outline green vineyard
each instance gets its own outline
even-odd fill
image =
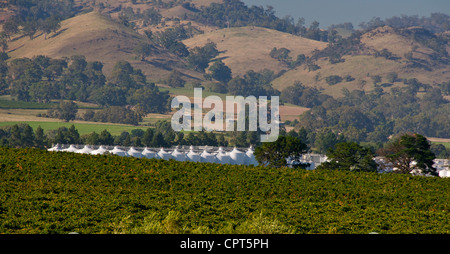
[[[450,233],[449,201],[450,197],[450,179],[392,174],[361,173],[325,170],[310,171],[290,168],[276,169],[270,168],[144,159],[107,155],[97,156],[60,152],[50,152],[34,149],[18,149],[0,148],[0,234],[67,234],[71,232],[86,234],[142,233],[187,234],[269,233],[284,234],[368,234],[372,232],[383,234],[435,234]]]

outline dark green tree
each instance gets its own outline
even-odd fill
[[[143,138],[142,142],[143,142],[144,145],[148,147],[152,145],[153,135],[153,129],[149,128],[145,131]]]
[[[12,147],[21,147],[21,131],[19,127],[20,126],[16,124],[12,126],[10,130],[9,145]]]
[[[443,144],[432,144],[430,148],[430,149],[436,156],[436,158],[445,159],[450,158],[450,148],[446,148]]]
[[[10,132],[10,146],[15,147],[32,147],[34,144],[34,133],[32,127],[27,124],[16,124],[11,127]]]
[[[94,132],[91,133],[83,136],[82,138],[84,139],[84,144],[93,145],[100,145],[100,135],[94,131]]]
[[[152,146],[155,147],[167,147],[167,144],[162,133],[161,132],[157,132],[153,137],[152,142]]]
[[[80,135],[78,131],[73,124],[72,124],[67,131],[65,135],[65,139],[66,139],[68,144],[78,144],[80,141]]]
[[[99,143],[103,145],[110,145],[110,146],[114,144],[114,137],[110,134],[112,133],[108,132],[105,128],[100,134],[98,138],[99,139]]]
[[[6,34],[9,39],[11,39],[11,36],[19,32],[19,24],[16,19],[12,18],[10,18],[4,22],[3,25],[3,30]]]
[[[435,159],[435,154],[430,149],[431,146],[428,140],[423,136],[419,134],[402,134],[392,140],[393,141],[388,142],[384,148],[378,150],[379,155],[383,156],[393,167],[397,168],[399,173],[410,173],[414,170],[417,169],[426,174],[437,175],[433,160]]]
[[[215,61],[209,68],[209,72],[210,71],[213,78],[218,81],[225,83],[225,84],[229,82],[232,78],[232,73],[231,69],[227,66],[220,60],[217,60],[219,61]]]
[[[153,113],[167,113],[169,106],[169,102],[170,96],[168,92],[163,92],[159,91],[158,87],[153,84],[150,86],[146,86],[140,89],[135,90],[127,99],[128,103],[132,105],[139,105],[144,114]]]
[[[210,42],[205,45],[206,46],[200,47],[194,47],[191,51],[190,49],[189,55],[187,58],[188,64],[189,62],[190,67],[198,71],[204,72],[205,70],[208,66],[212,59],[219,55],[219,52],[215,43],[211,42]]]
[[[139,57],[141,61],[144,61],[146,57],[150,55],[152,51],[153,48],[151,44],[145,43],[139,43],[134,49],[134,53]]]
[[[158,11],[153,8],[151,8],[143,11],[143,15],[144,23],[145,26],[152,25],[156,25],[160,23],[162,18],[162,16]]]
[[[54,16],[53,16],[44,20],[40,20],[39,24],[39,29],[44,32],[44,39],[47,40],[47,36],[52,32],[55,32],[59,30],[61,26],[60,23],[60,19]]]
[[[319,169],[345,170],[361,172],[363,171],[370,172],[376,172],[377,168],[377,164],[374,160],[374,155],[370,149],[361,146],[355,142],[344,142],[336,144],[334,150],[333,148],[328,151],[327,156],[329,161],[321,164],[318,168]]]
[[[341,135],[336,135],[332,130],[328,129],[323,129],[316,135],[314,145],[318,152],[323,153],[321,154],[326,154],[328,150],[333,148],[337,144],[345,141],[343,136]]]
[[[59,119],[61,119],[67,122],[75,119],[78,111],[78,105],[72,101],[67,101],[69,102],[62,101],[57,107],[56,105],[55,113],[56,115],[55,116]]]
[[[184,87],[186,81],[182,79],[181,74],[179,71],[175,70],[173,70],[170,74],[166,82],[167,82],[167,86],[168,85],[171,87]]]
[[[127,101],[127,92],[126,88],[116,87],[112,85],[107,85],[105,86],[95,90],[91,95],[89,99],[103,106],[122,106],[126,105]]]
[[[126,61],[118,61],[114,66],[109,79],[110,83],[115,86],[127,89],[133,89],[131,88],[137,89],[147,84],[146,78],[140,69],[134,69],[130,63]]]
[[[38,126],[35,131],[34,135],[35,137],[34,142],[34,146],[41,149],[46,148],[44,147],[48,146],[47,141],[45,136],[44,131],[41,127],[42,126]]]
[[[256,147],[255,152],[255,157],[260,164],[263,165],[273,167],[283,167],[287,166],[287,158],[297,163],[295,164],[299,167],[306,167],[307,165],[300,163],[301,155],[307,152],[307,145],[298,138],[289,136],[281,136],[274,142],[268,142],[264,143],[260,146]]]

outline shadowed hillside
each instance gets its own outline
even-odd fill
[[[322,49],[326,47],[327,43],[312,40],[273,30],[265,28],[255,27],[239,27],[233,28],[217,29],[213,31],[198,35],[183,41],[189,48],[203,45],[211,41],[217,44],[217,48],[222,53],[217,57],[222,59],[225,64],[230,67],[234,75],[241,75],[250,70],[259,71],[267,69],[277,72],[288,69],[286,65],[275,59],[270,57],[270,53],[273,48],[286,48],[290,50],[292,55],[296,56],[300,54],[311,55],[312,51],[316,49]]]

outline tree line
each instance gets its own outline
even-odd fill
[[[335,170],[359,172],[379,172],[379,171],[405,174],[438,176],[438,172],[434,165],[434,160],[437,158],[435,153],[440,151],[440,147],[433,145],[422,135],[413,133],[402,133],[385,142],[381,148],[377,149],[362,145],[356,142],[342,140],[338,141],[326,150],[327,161],[320,164],[316,169],[319,170]],[[301,161],[302,156],[309,151],[309,146],[303,141],[304,139],[291,133],[280,136],[275,142],[265,143],[255,148],[255,157],[260,165],[278,168],[282,167],[307,168],[310,164]],[[444,158],[450,158],[450,149],[447,150]],[[376,156],[383,158],[383,160],[375,161]],[[441,153],[438,157],[442,157]]]
[[[137,128],[130,131],[124,131],[117,135],[113,135],[106,129],[98,133],[94,131],[91,133],[80,135],[74,124],[67,128],[66,126],[44,131],[39,125],[35,130],[27,123],[22,123],[0,127],[0,146],[19,148],[33,147],[43,149],[49,148],[57,144],[100,145],[113,146],[117,145],[121,146],[152,147],[156,148],[163,147],[169,148],[178,145],[193,146],[221,146],[225,147],[232,146],[243,147],[256,146],[260,144],[259,139],[261,133],[246,131],[242,132],[224,133],[220,133],[204,131],[186,133],[173,131],[170,121],[159,120],[153,127],[143,128]]]
[[[450,30],[450,17],[448,14],[440,13],[431,13],[430,17],[420,17],[417,15],[408,15],[394,16],[383,20],[379,17],[373,17],[370,21],[366,22],[361,22],[359,26],[365,30],[371,30],[383,26],[389,26],[395,28],[404,28],[411,27],[415,26],[422,27],[434,33],[441,33]]]
[[[327,155],[328,160],[316,168],[320,170],[342,170],[358,172],[377,172],[381,169],[392,168],[397,168],[393,173],[400,173],[409,174],[413,173],[438,175],[433,163],[435,158],[450,158],[450,150],[440,145],[432,144],[423,136],[419,134],[405,133],[400,134],[385,142],[378,148],[358,143],[347,139],[342,135],[336,135],[330,131],[322,131],[318,133],[309,132],[303,128],[298,131],[292,130],[288,132],[283,131],[275,142],[263,143],[258,142],[258,132],[244,132],[225,134],[204,131],[193,133],[174,132],[170,127],[170,121],[158,121],[154,128],[140,129],[134,129],[129,132],[124,130],[120,135],[113,135],[105,129],[99,133],[95,132],[88,134],[80,135],[74,125],[45,131],[39,126],[34,130],[26,123],[17,124],[0,128],[0,146],[20,148],[31,147],[46,149],[55,144],[80,144],[114,146],[154,147],[152,148],[171,147],[180,145],[209,146],[226,146],[245,147],[251,145],[255,147],[255,157],[260,165],[278,168],[283,167],[307,168],[310,164],[301,161],[302,156],[313,149]],[[380,165],[375,160],[376,155],[386,159]]]
[[[319,92],[312,88],[306,88],[298,83],[282,92],[281,97],[288,102],[304,106],[311,106],[311,110],[301,115],[296,127],[303,127],[315,132],[325,129],[329,129],[342,134],[347,138],[356,142],[386,142],[390,135],[407,132],[419,133],[429,137],[435,137],[450,138],[450,123],[448,117],[450,110],[450,102],[444,98],[443,93],[438,87],[429,87],[415,79],[407,80],[405,87],[392,89],[386,92],[380,84],[371,93],[360,90],[349,91],[344,89],[344,96],[340,98],[334,98],[324,95],[318,96]],[[312,101],[309,95],[316,95]],[[425,88],[427,93],[421,94]]]
[[[192,14],[188,14],[187,18],[194,21],[209,25],[216,26],[222,28],[233,27],[254,26],[263,27],[279,31],[301,36],[315,40],[328,41],[329,35],[332,31],[323,30],[319,28],[320,23],[317,21],[312,22],[309,28],[305,26],[305,19],[301,18],[296,21],[290,16],[282,18],[277,17],[274,8],[271,6],[263,7],[254,5],[250,7],[246,6],[241,0],[225,0],[221,3],[212,3],[208,6],[197,8]]]
[[[120,61],[116,63],[111,74],[108,78],[103,74],[103,64],[98,61],[88,62],[82,55],[75,55],[69,58],[55,59],[44,56],[38,56],[31,58],[14,59],[8,62],[0,61],[0,86],[3,94],[9,94],[20,101],[33,101],[43,103],[47,103],[53,100],[68,100],[94,103],[105,107],[100,112],[86,114],[86,120],[93,120],[137,124],[139,119],[149,113],[166,113],[169,109],[169,92],[161,92],[155,84],[147,81],[146,77],[140,69],[134,69],[128,61]],[[134,114],[130,121],[124,121],[125,117],[114,117],[120,120],[112,120],[112,113],[126,112],[128,116]],[[48,112],[47,116],[52,117],[58,112],[58,107],[52,112]],[[66,120],[73,120],[73,118],[57,117]]]

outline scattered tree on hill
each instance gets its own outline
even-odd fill
[[[440,83],[439,87],[443,95],[448,96],[446,95],[450,95],[450,82],[445,82],[441,84]]]
[[[39,28],[44,32],[44,39],[47,40],[47,36],[52,32],[56,33],[60,28],[61,27],[60,22],[60,21],[57,17],[53,16],[51,17],[41,21],[39,24]]]
[[[325,95],[320,93],[320,91],[315,88],[311,87],[305,87],[301,82],[297,81],[293,85],[281,91],[280,98],[283,102],[289,103],[305,107],[312,107],[317,106],[321,104],[331,96]]]
[[[7,1],[10,6],[16,10],[15,15],[9,18],[5,24],[4,27],[9,36],[19,32],[20,27],[24,35],[28,36],[33,39],[38,30],[43,31],[46,37],[48,33],[57,31],[60,26],[60,21],[71,17],[77,10],[74,6],[74,1],[70,0],[61,0],[57,1],[51,0],[27,0],[25,1]]]
[[[152,25],[156,25],[160,23],[162,19],[162,15],[156,10],[154,8],[151,8],[144,10],[142,14],[144,21],[144,26]]]
[[[275,47],[275,49],[274,47],[270,53],[270,55],[271,57],[287,64],[289,64],[292,60],[292,59],[289,55],[291,51],[289,49],[285,48],[279,48],[279,49]]]
[[[398,74],[395,72],[391,72],[387,74],[386,78],[388,82],[393,83],[398,82],[399,80]]]
[[[11,39],[11,36],[19,32],[19,26],[18,21],[17,23],[15,19],[7,19],[3,24],[3,30],[8,38],[9,39]]]
[[[328,85],[335,85],[343,81],[343,78],[337,75],[329,75],[331,76],[327,76],[325,79]]]
[[[390,59],[394,59],[394,57],[393,53],[388,50],[389,49],[384,48],[380,51],[376,51],[374,55],[376,57],[383,57],[389,60]]]
[[[396,16],[382,20],[378,17],[375,17],[371,20],[367,22],[362,22],[360,25],[361,28],[365,30],[372,30],[378,27],[389,26],[395,28],[404,28],[416,26],[425,28],[436,33],[440,33],[448,30],[450,26],[449,15],[442,13],[433,13],[428,17],[420,17],[417,15],[407,16],[409,15]]]
[[[301,65],[306,62],[307,58],[304,54],[299,54],[295,60],[294,61],[290,55],[289,57],[290,52],[292,52],[288,49],[284,48],[279,48],[279,49],[275,47],[271,51],[269,55],[273,58],[283,63],[288,67],[290,68],[294,68]]]
[[[251,70],[244,73],[243,77],[237,76],[231,79],[227,84],[228,92],[234,95],[238,96],[238,95],[246,97],[247,96],[277,96],[281,93],[272,87],[271,83],[276,77],[273,72],[269,70],[265,70],[258,72]]]
[[[181,74],[179,71],[175,70],[173,70],[168,77],[167,81],[165,82],[171,87],[175,87],[173,88],[180,87],[184,87],[184,86],[186,82],[181,76]]]
[[[147,43],[140,43],[134,48],[134,52],[139,58],[140,56],[140,60],[142,61],[146,60],[144,59],[151,54],[153,48],[152,45],[151,45]]]
[[[181,57],[185,57],[189,55],[187,47],[180,41],[189,37],[186,31],[183,26],[176,26],[178,27],[166,29],[165,31],[159,31],[153,34],[154,41],[161,46],[165,48],[171,52]]]
[[[189,51],[189,55],[187,58],[188,64],[189,62],[190,67],[198,71],[204,72],[205,70],[208,66],[212,59],[219,55],[219,52],[215,43],[211,42],[210,42],[205,45],[206,46],[200,47],[194,47],[193,49]]]
[[[274,8],[271,6],[264,7],[254,5],[250,7],[246,6],[241,0],[227,0],[220,3],[213,3],[206,7],[199,8],[200,10],[188,15],[188,18],[201,23],[222,28],[250,26],[258,26],[305,37],[316,40],[328,41],[328,31],[322,31],[319,27],[319,22],[314,21],[309,28],[304,27],[305,22],[304,18],[299,18],[297,22],[290,16],[286,16],[282,18],[277,17]]]
[[[319,70],[321,67],[318,65],[314,63],[310,62],[309,62],[305,65],[304,69],[306,70],[306,68],[309,72]]]
[[[310,26],[308,30],[304,36],[307,38],[314,40],[321,41],[328,41],[328,32],[326,31],[322,31],[319,26],[321,24],[317,21],[313,21]]]
[[[225,83],[225,84],[229,82],[232,78],[232,73],[231,69],[227,66],[220,60],[216,61],[209,67],[209,71],[211,72],[212,79],[213,78],[218,81]]]
[[[379,75],[373,75],[375,76],[371,76],[371,78],[373,82],[374,86],[375,85],[379,83],[382,82],[382,77]]]
[[[8,38],[6,33],[5,32],[1,32],[0,35],[0,48],[2,49],[2,53],[5,54],[6,54],[6,50],[8,49]]]

